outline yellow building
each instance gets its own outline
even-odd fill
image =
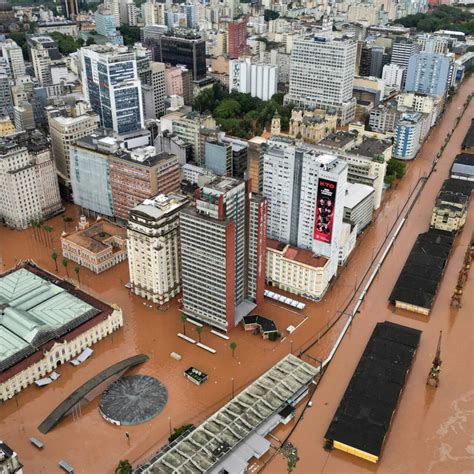
[[[0,118],[0,137],[6,137],[15,133],[16,133],[16,129],[14,125],[8,117],[4,117],[6,118]]]
[[[456,232],[464,226],[466,220],[468,204],[468,198],[465,194],[442,191],[438,195],[435,205],[432,211],[431,221],[430,224],[432,228],[449,232]]]
[[[301,139],[306,142],[315,143],[321,140],[331,133],[335,132],[337,121],[337,114],[333,114],[327,113],[321,110],[316,110],[312,111],[297,109],[293,109],[289,125],[289,135],[294,138]]]

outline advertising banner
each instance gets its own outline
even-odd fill
[[[314,239],[326,243],[330,243],[332,238],[332,230],[334,215],[337,183],[326,179],[319,179],[318,186],[316,207],[314,229]]]

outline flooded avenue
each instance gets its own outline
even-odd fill
[[[128,282],[127,261],[99,275],[82,268],[79,275],[81,288],[102,300],[122,306],[125,327],[93,346],[94,355],[78,368],[67,364],[58,368],[62,378],[43,389],[31,386],[0,407],[0,437],[18,452],[27,473],[59,473],[58,460],[65,459],[80,473],[113,472],[119,460],[126,459],[135,465],[165,443],[171,429],[186,423],[199,423],[291,350],[297,354],[348,304],[367,269],[420,176],[426,173],[460,112],[466,97],[474,88],[474,77],[464,83],[413,163],[409,164],[406,177],[392,190],[386,193],[385,201],[374,223],[363,235],[349,261],[321,303],[308,302],[304,312],[293,311],[267,300],[256,312],[274,320],[282,333],[290,325],[299,326],[294,333],[278,342],[264,341],[239,327],[230,336],[237,344],[234,358],[227,342],[211,334],[206,327],[201,336],[202,342],[218,350],[214,356],[178,338],[175,333],[183,332],[178,299],[160,310],[150,307],[123,286]],[[387,299],[418,233],[427,229],[434,200],[474,114],[474,103],[470,104],[429,181],[387,259],[350,331],[344,340],[313,398],[314,405],[306,414],[290,439],[298,447],[300,460],[295,472],[360,472],[380,470],[386,472],[460,472],[472,469],[473,446],[469,444],[473,429],[472,356],[474,289],[472,269],[460,311],[451,309],[449,303],[467,243],[474,228],[474,207],[472,203],[465,229],[457,239],[431,316],[426,318],[393,309]],[[376,322],[387,319],[421,329],[424,334],[379,466],[373,466],[342,453],[326,453],[322,448],[324,434]],[[65,397],[91,377],[115,362],[138,353],[149,354],[150,360],[131,372],[156,376],[166,387],[170,398],[160,415],[143,425],[118,427],[105,422],[97,412],[98,398],[83,408],[79,416],[66,418],[45,437],[37,431],[37,426]],[[0,272],[7,270],[19,260],[29,258],[50,271],[55,272],[51,246],[41,242],[31,229],[21,232],[0,228]],[[425,386],[440,328],[443,332],[441,384],[437,390]],[[343,323],[337,324],[309,353],[314,357],[325,358]],[[196,387],[182,376],[190,365],[209,373],[209,381]],[[60,251],[59,239],[64,226],[62,217],[47,221],[53,228],[53,247]],[[265,472],[286,472],[282,456],[275,456]],[[40,452],[28,442],[32,435],[44,441],[45,448]],[[78,208],[69,205],[66,213],[78,220]],[[184,356],[179,362],[169,358],[172,350]],[[186,332],[197,339],[194,327],[187,323]],[[78,280],[70,266],[69,273],[74,283]],[[65,269],[59,264],[59,275],[65,276]]]

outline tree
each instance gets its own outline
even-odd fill
[[[119,461],[118,465],[115,470],[115,474],[132,474],[133,470],[132,466],[131,465],[128,460],[123,460]]]
[[[237,347],[237,343],[233,341],[231,341],[229,345],[230,348],[232,352],[232,357],[234,357],[235,350]]]
[[[406,165],[404,162],[397,160],[392,159],[388,161],[387,166],[386,175],[393,175],[397,178],[400,179],[405,175],[406,169]]]
[[[67,276],[69,279],[68,266],[68,260],[64,257],[62,260],[62,264],[66,271]]]
[[[68,223],[72,222],[73,220],[73,218],[65,215],[63,215],[64,231],[67,232]]]
[[[52,247],[52,243],[53,243],[52,239],[52,235],[51,235],[54,229],[50,226],[48,225],[44,225],[44,229],[46,233],[47,239],[50,246]]]
[[[77,264],[74,268],[74,273],[75,271],[78,281],[79,285],[80,283],[80,275],[79,277],[80,270],[80,266],[78,265]]]
[[[95,39],[93,37],[89,37],[86,42],[86,46],[90,46],[91,45],[96,44]]]
[[[45,235],[43,225],[44,227],[44,221],[42,218],[35,222],[37,222],[37,228],[38,228],[41,241],[46,245],[46,237]]]
[[[58,271],[58,266],[57,262],[58,254],[54,248],[51,254],[51,257],[53,260],[55,264],[55,267],[57,273]]]
[[[174,428],[174,432],[168,439],[168,440],[170,443],[176,439],[180,436],[185,432],[194,427],[194,425],[192,424],[185,424],[178,428]]]
[[[201,342],[201,335],[203,328],[201,326],[197,326],[195,329],[197,334],[198,334],[198,341]]]
[[[35,220],[31,220],[30,222],[30,226],[31,225],[33,229],[34,235],[35,240],[37,240],[37,231],[36,222]]]
[[[187,318],[185,314],[181,314],[180,318],[183,323],[183,334],[186,335],[186,324]]]
[[[276,20],[280,16],[279,12],[273,11],[274,10],[265,9],[264,12],[264,19],[265,21]]]
[[[241,112],[241,106],[237,100],[229,99],[225,99],[220,102],[218,106],[214,110],[213,115],[217,118],[229,119],[236,116],[239,116]]]
[[[80,48],[81,48],[83,44],[83,40],[81,38],[75,39],[71,36],[67,35],[57,32],[53,32],[49,35],[57,42],[59,51],[64,55],[68,55],[75,52]]]
[[[125,46],[126,45],[132,45],[135,43],[140,41],[140,29],[139,27],[131,26],[124,24],[122,24],[119,29],[122,36],[123,36]]]

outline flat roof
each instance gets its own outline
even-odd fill
[[[63,240],[73,243],[85,249],[94,254],[99,253],[112,246],[112,241],[116,238],[125,241],[127,234],[126,229],[105,219],[102,219],[90,225],[87,229],[77,231],[62,237]]]
[[[467,149],[474,148],[474,119],[472,119],[471,124],[468,130],[462,143],[462,149]]]
[[[382,154],[392,145],[389,141],[385,140],[380,140],[375,138],[369,137],[364,137],[362,142],[351,149],[350,152],[373,158],[374,157]]]
[[[198,427],[173,446],[156,456],[151,464],[141,471],[149,474],[156,473],[180,473],[187,472],[192,473],[207,472],[226,458],[247,439],[267,420],[280,411],[297,394],[314,379],[319,370],[293,355],[289,354],[240,393]]]
[[[360,359],[359,363],[347,388],[331,423],[325,435],[326,440],[342,443],[368,454],[379,458],[394,414],[421,337],[421,331],[386,321],[377,324]]]
[[[54,276],[27,264],[0,276],[0,372],[4,372],[22,359],[37,351],[41,345],[64,334],[100,313],[100,309],[66,288],[60,280],[54,280]]]
[[[187,204],[189,200],[186,196],[178,194],[161,194],[145,200],[134,208],[129,212],[142,214],[154,219],[157,220],[166,215],[173,213]]]
[[[346,187],[346,191],[344,199],[344,207],[351,209],[355,208],[358,205],[367,198],[375,193],[375,191],[373,187],[364,184],[356,183],[348,183]]]
[[[289,246],[283,254],[284,258],[310,266],[316,268],[321,268],[325,266],[328,260],[327,258],[320,256],[315,255],[312,251]]]

